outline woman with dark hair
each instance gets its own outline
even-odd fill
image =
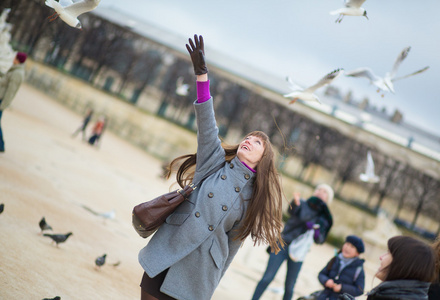
[[[282,191],[279,177],[274,164],[275,154],[267,135],[260,131],[250,132],[238,145],[226,146],[220,142],[214,112],[214,105],[209,89],[208,72],[204,57],[204,44],[202,36],[194,35],[194,42],[190,39],[186,46],[191,58],[197,78],[197,99],[194,103],[197,121],[197,153],[178,157],[170,163],[169,170],[177,170],[177,183],[182,187],[191,182],[197,182],[212,170],[217,170],[202,183],[166,220],[139,254],[139,261],[145,272],[141,284],[141,300],[168,299],[201,300],[210,299],[221,279],[244,240],[250,235],[255,243],[268,243],[277,253],[280,249],[280,245],[282,226]]]
[[[435,257],[433,249],[424,242],[408,236],[397,236],[388,240],[388,252],[380,257],[381,263],[380,267],[376,275],[377,278],[383,281],[383,282],[371,290],[368,294],[367,300],[386,300],[391,299],[422,300],[428,300],[428,291],[430,284],[435,279]]]
[[[428,296],[429,300],[439,300],[440,298],[440,234],[432,246],[434,250],[436,257],[436,279],[431,285],[429,289]]]

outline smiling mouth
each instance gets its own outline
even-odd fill
[[[245,145],[243,145],[242,148],[248,151],[250,151],[249,147]]]

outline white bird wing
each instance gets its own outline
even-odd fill
[[[304,92],[308,92],[312,93],[317,89],[321,87],[329,84],[342,74],[343,74],[343,69],[337,69],[328,74],[322,78],[315,84],[312,86],[311,86],[304,90]]]
[[[346,76],[355,77],[363,77],[368,79],[372,82],[373,81],[381,80],[380,79],[377,75],[376,76],[370,68],[365,67],[363,68],[359,68],[345,73]]]
[[[77,17],[82,14],[86,12],[88,12],[96,8],[101,0],[82,0],[84,1],[79,1],[70,5],[65,8],[65,12],[72,16]]]
[[[411,47],[407,47],[403,49],[396,59],[391,72],[390,71],[389,78],[392,80],[394,78],[401,63],[408,55],[409,51],[410,51]]]
[[[407,78],[414,75],[424,72],[429,69],[429,66],[426,66],[426,67],[412,73],[407,75],[392,79],[392,81],[396,81],[402,79]]]
[[[374,162],[370,151],[368,151],[367,156],[367,164],[365,173],[371,177],[375,176],[374,171]]]
[[[72,5],[74,2],[70,0],[59,0],[59,2],[62,7],[66,7]]]
[[[304,90],[304,87],[303,87],[296,83],[288,76],[286,76],[286,80],[289,84],[289,88],[294,91],[300,91]]]
[[[347,2],[346,0],[345,6],[347,7],[360,8],[361,6],[366,0],[348,0]]]

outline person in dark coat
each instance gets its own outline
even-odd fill
[[[337,300],[341,294],[346,293],[355,297],[363,294],[365,282],[365,275],[363,267],[364,260],[359,258],[359,255],[365,251],[363,240],[353,234],[346,237],[345,242],[337,256],[333,257],[328,263],[320,272],[318,276],[319,281],[326,288],[318,295],[317,300]]]
[[[253,131],[246,135],[239,144],[227,146],[219,140],[214,110],[214,104],[209,89],[208,71],[205,63],[203,38],[195,35],[187,47],[192,60],[197,80],[197,99],[194,103],[197,123],[197,153],[180,156],[170,163],[169,170],[177,170],[176,178],[178,184],[182,187],[192,182],[196,183],[211,171],[217,170],[209,176],[190,195],[188,199],[179,205],[154,234],[146,246],[139,253],[139,261],[144,271],[141,283],[141,300],[157,299],[204,300],[210,299],[219,283],[245,239],[250,236],[255,243],[267,243],[278,253],[282,227],[282,192],[280,179],[275,166],[275,153],[267,135],[260,131]]]
[[[294,198],[288,210],[290,217],[286,222],[282,234],[284,242],[288,245],[296,238],[310,229],[314,229],[314,242],[318,244],[323,244],[333,223],[332,216],[327,205],[330,204],[333,198],[333,190],[328,184],[319,184],[316,188],[311,197],[307,200],[301,199],[298,193],[294,193]],[[290,258],[287,245],[278,253],[271,252],[266,270],[262,278],[259,282],[253,294],[252,300],[260,299],[264,291],[274,278],[282,263],[287,259],[287,270],[285,284],[285,290],[283,300],[291,300],[293,296],[294,288],[296,281],[302,265],[302,261],[294,261]]]
[[[428,290],[431,283],[435,278],[435,257],[433,249],[423,241],[407,236],[397,236],[388,240],[388,252],[380,257],[381,263],[378,271],[375,276],[382,281],[384,281],[367,293],[367,300],[393,300],[397,299],[414,300],[428,300]]]
[[[440,235],[439,235],[436,240],[433,244],[432,246],[434,250],[436,257],[436,274],[437,278],[436,279],[431,285],[428,292],[428,296],[429,300],[439,300],[440,298]]]

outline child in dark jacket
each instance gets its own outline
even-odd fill
[[[321,271],[317,277],[325,289],[320,294],[317,299],[320,300],[337,300],[340,294],[346,293],[354,297],[362,295],[364,290],[365,280],[365,275],[363,267],[364,260],[359,258],[359,255],[364,252],[364,245],[362,239],[353,235],[347,236],[347,237],[345,242],[337,256],[333,257]]]

